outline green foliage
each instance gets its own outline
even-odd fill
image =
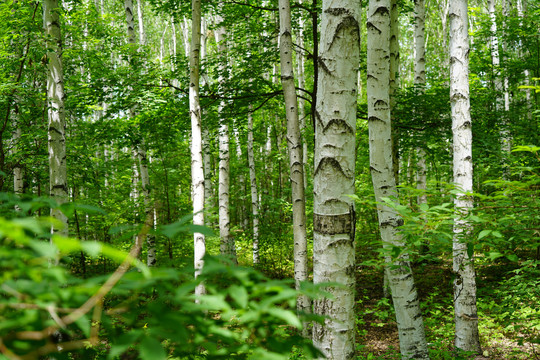
[[[270,280],[252,269],[234,266],[218,258],[206,257],[203,273],[194,281],[192,269],[155,268],[151,270],[126,253],[104,243],[52,236],[51,242],[47,240],[52,219],[40,217],[22,217],[23,212],[9,211],[4,207],[11,218],[0,217],[0,253],[1,261],[0,314],[0,342],[5,356],[25,355],[30,357],[55,353],[60,347],[77,358],[114,358],[126,352],[135,353],[142,359],[165,359],[169,356],[184,358],[240,358],[287,359],[289,353],[301,349],[305,357],[310,358],[318,354],[309,341],[300,335],[303,321],[313,319],[294,313],[297,294],[289,281]],[[126,263],[110,275],[82,279],[72,274],[66,265],[72,255],[83,253],[90,258],[105,257],[117,263]],[[190,230],[184,220],[163,228],[167,236],[174,237],[178,231]],[[192,295],[195,287],[204,282],[207,294],[200,296]],[[304,286],[306,294],[313,295],[319,292],[314,288]],[[123,275],[129,262],[137,266]]]

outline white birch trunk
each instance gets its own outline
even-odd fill
[[[294,276],[297,290],[300,290],[300,283],[307,280],[308,273],[307,264],[307,245],[306,222],[303,162],[303,152],[299,122],[299,118],[293,66],[292,30],[291,21],[290,0],[279,0],[280,38],[281,80],[284,94],[285,109],[287,121],[287,142],[289,153],[290,178],[292,197],[294,251]],[[308,312],[310,307],[308,296],[300,295],[297,301],[297,311],[302,312]]]
[[[472,141],[468,74],[469,54],[467,8],[467,0],[453,0],[450,5],[450,96],[452,119],[453,141],[453,150],[454,158],[453,163],[454,183],[459,191],[455,199],[455,215],[453,249],[453,271],[455,275],[454,286],[455,336],[455,347],[467,351],[481,352],[478,329],[478,318],[476,304],[476,291],[475,272],[473,264],[473,254],[469,255],[466,241],[473,229],[465,218],[473,207],[473,200],[469,193],[473,191]]]
[[[532,119],[531,94],[531,89],[527,87],[526,92],[526,98],[527,114],[527,118],[530,122]],[[516,5],[517,9],[518,17],[519,15],[520,19],[524,18],[524,11],[526,7],[526,1],[524,0],[518,0]],[[525,69],[524,71],[525,83],[526,86],[530,86],[530,73],[529,69]],[[520,27],[522,26],[523,22],[524,21],[520,20]]]
[[[204,180],[205,206],[205,214],[209,214],[212,207],[213,194],[212,183],[212,175],[211,152],[211,147],[209,133],[208,128],[204,127],[202,136],[203,156]],[[206,225],[210,225],[209,216],[206,216],[205,219]]]
[[[238,176],[239,176],[239,186],[241,195],[240,196],[240,201],[241,213],[243,214],[242,223],[243,227],[246,228],[248,227],[248,217],[246,214],[246,210],[244,194],[245,186],[245,178],[244,173],[245,172],[241,171]],[[239,132],[237,128],[234,128],[233,132],[234,134],[236,145],[236,154],[238,161],[243,162],[243,156]]]
[[[509,154],[511,150],[510,134],[508,130],[508,123],[506,120],[509,108],[509,98],[507,88],[508,79],[505,77],[503,82],[500,72],[499,36],[498,38],[495,5],[495,0],[488,0],[488,10],[491,23],[490,26],[491,37],[490,35],[491,49],[491,53],[494,79],[493,80],[496,94],[495,101],[495,108],[496,116],[501,118],[501,127],[500,131],[501,151],[503,155],[503,176],[507,178],[507,154]],[[502,103],[504,101],[505,114],[499,114],[503,111]],[[504,100],[501,99],[501,94],[504,94]]]
[[[144,205],[145,218],[145,226],[149,229],[153,229],[155,220],[154,214],[154,210],[151,199],[151,191],[148,168],[148,160],[143,140],[137,147],[137,155],[139,162]],[[155,237],[149,233],[144,240],[144,238],[140,239],[142,245],[146,239],[147,249],[147,265],[150,267],[155,266],[157,260],[156,255]]]
[[[192,31],[190,53],[190,78],[189,97],[191,124],[192,133],[191,142],[191,167],[192,187],[193,209],[193,221],[194,225],[204,225],[204,177],[202,147],[202,131],[201,112],[199,100],[199,81],[200,59],[201,19],[201,0],[192,0]],[[194,255],[195,277],[199,275],[204,265],[203,258],[206,252],[205,241],[205,236],[201,233],[194,233]],[[196,295],[205,294],[204,284],[200,284],[195,291]]]
[[[66,124],[65,119],[63,66],[61,57],[62,49],[62,40],[60,26],[60,8],[58,0],[43,0],[43,24],[46,35],[47,57],[47,91],[48,113],[48,143],[50,184],[49,189],[50,196],[59,204],[65,203],[69,198],[68,194],[67,179],[65,132]],[[53,224],[51,233],[68,236],[68,218],[58,209],[51,209],[51,217],[57,220],[59,224]]]
[[[22,159],[19,159],[14,165],[13,171],[14,177],[14,193],[18,195],[23,194],[24,183],[23,178],[24,180],[24,171],[23,167],[21,163]],[[20,144],[19,143],[21,138],[22,132],[20,127],[16,120],[14,122],[14,127],[15,129],[13,135],[13,140],[14,152],[18,152],[20,148]]]
[[[414,83],[423,89],[426,82],[425,65],[425,5],[424,0],[415,0],[415,72]],[[421,147],[418,147],[416,151],[417,159],[417,189],[421,191],[420,195],[417,198],[417,205],[427,204],[427,196],[425,192],[427,188],[427,177],[426,154],[425,150]],[[419,121],[425,121],[425,119],[416,119]]]
[[[404,243],[397,228],[404,223],[396,210],[384,205],[382,198],[390,198],[397,199],[398,195],[393,172],[391,134],[391,121],[389,89],[390,64],[389,60],[390,44],[390,0],[379,1],[371,0],[369,4],[368,16],[367,75],[369,137],[370,149],[370,165],[377,206],[380,230],[384,248],[390,252],[393,247],[403,247]],[[390,262],[386,267],[395,310],[400,342],[400,350],[403,359],[428,359],[428,353],[423,324],[418,297],[409,262],[408,255],[405,253]]]
[[[236,262],[236,254],[234,240],[230,235],[230,216],[229,207],[230,181],[229,177],[230,173],[229,134],[229,127],[228,120],[224,117],[223,112],[225,105],[224,100],[221,100],[218,110],[219,116],[219,184],[218,188],[219,210],[220,251],[221,255],[226,256]],[[221,59],[220,72],[225,72],[225,64],[227,60],[226,35],[226,31],[224,27],[220,26],[214,32],[216,42]],[[225,79],[221,74],[218,79],[219,88],[222,88]],[[222,20],[218,15],[216,22],[222,22]]]
[[[323,0],[319,57],[318,91],[315,116],[316,130],[314,164],[314,218],[313,223],[314,243],[313,247],[314,255],[313,265],[314,283],[335,282],[344,285],[340,287],[330,287],[326,290],[335,295],[333,299],[318,299],[314,301],[314,313],[328,316],[323,325],[315,324],[313,330],[313,342],[329,359],[355,359],[355,315],[354,311],[355,267],[355,219],[354,202],[346,195],[355,193],[355,147],[357,92],[357,75],[360,57],[360,27],[359,23],[361,4],[360,0],[339,0],[333,1]]]
[[[251,208],[253,219],[253,264],[259,264],[259,202],[257,185],[255,164],[254,151],[253,122],[253,117],[250,111],[247,116],[248,118],[248,132],[247,147],[248,163],[250,179]],[[249,110],[251,111],[251,105]]]
[[[302,156],[304,180],[304,190],[307,186],[307,179],[308,181],[307,172],[308,168],[307,165],[308,153],[307,142],[305,137],[306,129],[306,120],[308,117],[305,111],[305,101],[303,97],[299,97],[298,100],[298,112],[302,144]],[[298,45],[300,49],[295,53],[297,54],[298,78],[298,87],[301,89],[305,89],[305,69],[304,46],[305,48],[304,39],[305,20],[301,17],[299,23],[299,29],[297,39]],[[298,1],[302,4],[302,0]]]
[[[399,69],[400,65],[399,44],[399,14],[397,0],[391,0],[390,17],[390,83],[389,87],[390,103],[391,109],[394,109],[396,104],[396,98],[395,94],[399,87]],[[397,186],[399,183],[399,155],[400,133],[397,122],[391,111],[392,121],[392,146],[393,168],[393,172]]]

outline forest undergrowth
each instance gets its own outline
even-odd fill
[[[523,293],[508,296],[509,289],[519,281],[524,282],[515,272],[517,265],[508,263],[488,263],[479,258],[477,262],[479,323],[483,355],[455,354],[453,345],[454,337],[453,318],[451,261],[432,262],[413,266],[414,273],[421,301],[431,359],[491,359],[495,360],[524,359],[540,359],[540,343],[538,296],[539,290],[534,288],[522,289]],[[358,359],[400,359],[398,334],[390,299],[383,295],[383,272],[373,267],[362,266],[357,274],[357,296],[358,300],[357,315],[357,335]],[[524,313],[536,313],[536,318],[523,319]],[[537,274],[537,270],[530,271]]]

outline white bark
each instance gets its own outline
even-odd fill
[[[143,0],[137,0],[137,13],[138,17],[139,37],[139,46],[144,47],[146,43],[146,37],[144,29],[143,14]]]
[[[390,105],[391,109],[394,109],[396,104],[396,98],[395,94],[399,87],[399,69],[400,65],[399,44],[399,14],[397,0],[391,0],[390,17],[390,80],[389,90],[390,100]],[[399,185],[399,155],[400,131],[391,111],[392,121],[392,146],[393,168],[393,174],[395,178],[396,185]]]
[[[306,120],[308,117],[305,110],[305,100],[301,96],[298,100],[298,112],[301,136],[302,136],[302,156],[304,180],[304,190],[307,186],[307,169],[308,153],[307,142],[305,137],[306,127]],[[298,46],[301,50],[296,51],[297,57],[298,75],[297,73],[298,83],[298,87],[301,89],[305,89],[305,61],[303,50],[305,46],[304,41],[304,32],[305,22],[302,16],[299,21],[299,29],[297,39]],[[302,0],[298,1],[302,4]]]
[[[248,163],[250,179],[251,207],[253,219],[253,263],[258,265],[259,261],[259,204],[256,174],[254,152],[253,123],[253,117],[251,111],[248,115],[248,134],[247,147]]]
[[[313,342],[329,359],[353,359],[355,351],[354,343],[355,331],[354,297],[355,279],[355,221],[354,202],[346,195],[355,193],[355,147],[357,92],[357,75],[360,57],[360,27],[359,23],[361,4],[360,0],[341,0],[333,1],[323,0],[319,57],[318,91],[315,116],[316,130],[314,164],[314,220],[313,224],[314,242],[313,248],[314,254],[313,267],[314,283],[329,282],[341,283],[344,287],[330,287],[326,289],[334,295],[333,299],[317,299],[314,303],[314,313],[328,316],[323,326],[315,324],[313,330]]]
[[[382,198],[389,198],[397,199],[398,195],[393,171],[391,135],[391,121],[389,89],[390,64],[389,60],[390,44],[390,0],[379,1],[371,0],[369,4],[368,16],[367,75],[369,139],[370,147],[370,165],[377,206],[380,230],[384,248],[389,252],[395,247],[403,247],[404,243],[399,232],[398,227],[404,223],[397,211],[384,204]],[[395,259],[386,259],[391,262],[386,267],[395,310],[400,342],[400,350],[403,359],[428,359],[428,353],[420,307],[417,293],[407,253],[403,253]]]
[[[209,214],[210,210],[212,207],[213,194],[212,183],[212,176],[211,153],[211,147],[209,133],[208,129],[205,127],[203,130],[202,138],[203,156],[204,180],[205,206],[205,213]],[[206,225],[210,225],[209,216],[205,217]]]
[[[144,225],[151,230],[155,220],[153,216],[153,208],[151,200],[148,167],[148,163],[145,146],[144,138],[141,138],[140,143],[135,146],[134,153],[139,163],[139,171],[143,194],[144,208]],[[132,0],[125,0],[126,21],[127,25],[128,43],[134,46],[137,45],[135,33],[135,27],[133,13],[133,4]],[[146,235],[138,239],[139,243],[144,244],[146,241],[147,247],[147,266],[154,266],[156,263],[156,254],[155,239],[153,235]],[[138,51],[140,51],[140,46],[144,46],[145,40],[145,36],[143,23],[142,0],[137,0],[138,12],[139,34],[139,47]],[[133,196],[136,201],[138,199],[137,176],[136,164],[134,167],[134,185]],[[131,107],[128,112],[130,118],[135,116],[135,108]]]
[[[66,124],[65,119],[63,66],[61,57],[62,49],[62,40],[60,26],[60,10],[58,0],[43,0],[43,24],[46,35],[47,57],[47,91],[48,113],[48,143],[50,184],[49,189],[50,195],[59,205],[69,200],[68,194],[67,179],[65,132]],[[68,218],[58,209],[51,209],[51,216],[60,222],[58,227],[55,223],[52,227],[52,233],[68,236]]]
[[[192,31],[190,53],[190,78],[189,97],[191,124],[192,133],[191,142],[191,167],[192,187],[193,209],[193,221],[194,225],[204,225],[204,177],[202,147],[202,131],[201,112],[199,100],[199,81],[200,59],[201,19],[201,0],[192,0]],[[195,277],[199,275],[204,265],[203,258],[206,252],[205,241],[205,236],[201,233],[194,233],[194,255]],[[200,284],[195,291],[196,295],[205,293],[204,285]]]
[[[289,153],[290,178],[292,197],[294,251],[294,276],[297,289],[300,289],[300,283],[307,280],[308,273],[307,262],[307,245],[306,222],[303,162],[303,151],[301,137],[293,67],[292,30],[291,21],[290,0],[279,0],[280,37],[281,80],[284,93],[285,110],[287,121],[287,142]],[[297,305],[297,311],[302,312],[309,311],[310,303],[307,296],[298,296]]]
[[[467,0],[456,0],[451,2],[449,15],[450,21],[450,96],[452,119],[453,141],[453,150],[454,158],[453,163],[454,183],[459,191],[454,202],[456,211],[455,215],[453,249],[453,269],[455,276],[454,284],[455,342],[456,347],[466,351],[480,352],[480,347],[478,329],[478,318],[476,304],[476,287],[473,257],[468,255],[466,239],[471,233],[472,227],[465,218],[473,207],[473,198],[467,194],[472,192],[473,167],[472,162],[472,138],[468,74],[469,54],[467,10]]]
[[[144,141],[142,141],[137,147],[137,155],[139,162],[144,205],[145,218],[145,225],[150,229],[154,228],[155,217],[154,216],[154,210],[151,199],[151,191],[148,168],[148,161]],[[147,265],[150,267],[155,265],[157,260],[156,256],[155,237],[152,235],[146,235],[146,240],[145,238],[140,239],[142,245],[145,239],[147,244]]]
[[[422,87],[426,84],[425,63],[425,7],[424,0],[415,0],[415,72],[414,81],[416,85]],[[427,196],[425,192],[427,188],[427,179],[426,152],[422,147],[418,147],[416,152],[417,156],[417,189],[421,191],[421,193],[417,198],[417,205],[427,204]],[[419,121],[426,120],[424,119],[416,119]]]
[[[241,211],[243,218],[242,224],[245,230],[248,226],[248,217],[246,213],[246,208],[244,198],[245,183],[245,179],[244,172],[241,170],[238,176],[239,180],[240,197],[239,202],[240,200],[240,205]],[[233,132],[234,134],[236,145],[236,155],[238,160],[242,163],[243,156],[239,132],[237,128],[234,128]]]
[[[493,80],[496,94],[495,103],[495,108],[496,116],[501,117],[501,128],[500,133],[501,149],[504,161],[503,166],[505,169],[505,177],[507,172],[506,165],[507,160],[505,155],[510,153],[511,149],[511,145],[510,134],[508,130],[508,122],[505,120],[509,110],[509,95],[507,90],[508,82],[507,76],[503,81],[500,71],[499,36],[498,38],[497,27],[495,5],[495,0],[488,0],[488,9],[491,23],[490,26],[491,37],[490,35],[491,49],[491,53],[494,79]],[[503,109],[501,95],[504,91],[504,114],[500,114]]]
[[[14,179],[14,193],[19,195],[23,193],[24,181],[24,171],[23,167],[21,163],[22,159],[19,159],[15,164],[13,169]],[[13,144],[15,152],[20,151],[20,145],[19,143],[21,138],[22,132],[20,127],[18,123],[14,120],[14,125],[15,129],[13,135]]]
[[[219,208],[220,249],[220,254],[230,258],[235,262],[236,258],[234,240],[230,235],[230,221],[229,206],[230,184],[229,173],[230,175],[229,134],[229,127],[228,120],[224,117],[223,112],[225,105],[224,100],[221,100],[218,111],[219,113],[219,184],[218,188]],[[225,63],[227,58],[226,39],[226,32],[225,28],[220,26],[214,32],[216,42],[221,59],[220,72],[225,70]],[[221,74],[218,79],[219,88],[222,88],[225,79]],[[218,16],[216,22],[222,22],[221,18]]]

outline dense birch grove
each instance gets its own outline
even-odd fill
[[[0,293],[0,359],[170,359],[213,358],[310,359],[530,359],[538,357],[540,320],[540,192],[540,84],[540,2],[533,0],[315,0],[213,1],[135,0],[115,1],[7,0],[0,3]]]

